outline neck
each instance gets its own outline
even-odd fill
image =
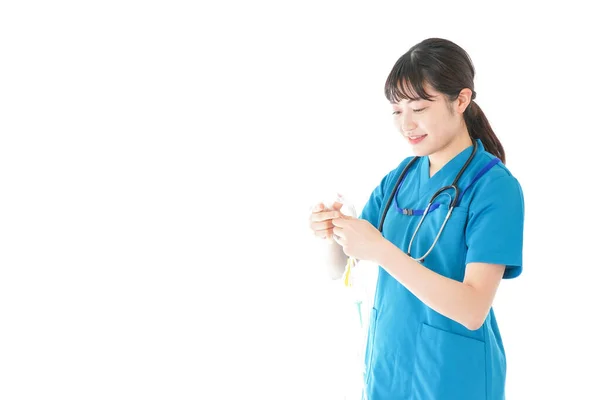
[[[429,156],[430,168],[430,178],[443,167],[447,163],[463,151],[472,145],[472,141],[466,129],[465,131],[459,135],[447,145],[443,148]]]

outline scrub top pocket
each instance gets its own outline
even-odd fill
[[[412,382],[412,400],[437,400],[441,399],[472,400],[486,400],[485,342],[439,329],[427,324],[423,323],[417,337],[414,371]]]

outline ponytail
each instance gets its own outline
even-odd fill
[[[473,101],[471,101],[465,112],[464,116],[468,131],[470,136],[475,139],[480,139],[484,147],[487,151],[500,159],[505,165],[505,153],[502,145],[493,131],[489,122],[480,107]]]

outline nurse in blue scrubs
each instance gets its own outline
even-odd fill
[[[482,111],[475,101],[474,68],[466,52],[453,42],[440,39],[427,39],[408,50],[394,65],[385,84],[385,94],[391,105],[393,117],[400,132],[412,146],[415,155],[403,160],[380,180],[357,219],[340,214],[338,203],[329,209],[322,204],[315,206],[311,215],[311,226],[318,237],[333,237],[330,260],[342,273],[345,257],[370,261],[380,265],[366,348],[364,398],[371,400],[499,400],[505,398],[506,357],[502,339],[492,306],[495,294],[502,279],[515,278],[521,274],[524,219],[524,200],[519,182],[506,167],[504,150]]]

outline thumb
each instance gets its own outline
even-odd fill
[[[343,201],[344,197],[339,193],[336,193],[337,197],[332,206],[333,210],[340,211],[344,204],[343,205]]]

